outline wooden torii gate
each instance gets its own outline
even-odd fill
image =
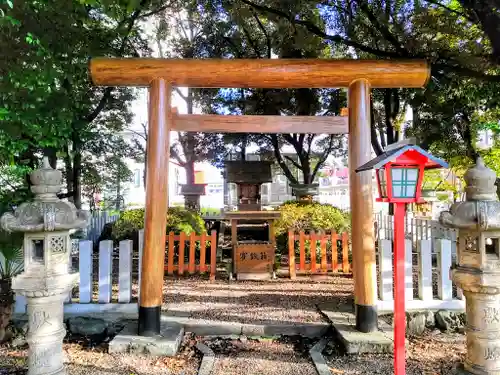
[[[166,235],[165,231],[168,199],[169,131],[285,133],[289,132],[327,134],[348,132],[349,136],[350,199],[351,213],[353,266],[356,320],[356,328],[363,333],[377,330],[376,287],[376,271],[373,214],[372,175],[370,171],[355,174],[355,169],[371,160],[370,101],[370,88],[419,88],[425,85],[430,75],[429,67],[426,61],[418,60],[395,61],[381,60],[276,59],[205,59],[97,58],[90,61],[91,78],[96,86],[140,86],[149,88],[149,124],[147,148],[147,169],[145,226],[139,309],[139,335],[150,336],[160,334],[160,323]],[[172,86],[215,88],[322,88],[348,87],[348,127],[345,117],[317,117],[174,115],[171,106]]]

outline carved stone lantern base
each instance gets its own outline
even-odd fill
[[[458,288],[462,288],[466,301],[466,342],[467,352],[462,373],[481,375],[500,375],[500,204],[497,200],[495,182],[497,178],[495,172],[485,166],[483,160],[478,158],[475,166],[467,171],[464,177],[467,184],[466,191],[466,201],[454,203],[449,210],[441,213],[439,222],[444,226],[459,229],[459,235],[457,251],[457,264],[451,268],[451,278]]]
[[[27,297],[27,310],[29,321],[29,328],[27,336],[27,341],[29,345],[28,362],[29,360],[28,375],[62,375],[66,373],[63,363],[63,339],[66,333],[63,323],[63,304],[64,300],[67,295],[58,294],[40,297]]]
[[[467,316],[466,333],[466,343],[467,351],[466,358],[460,373],[464,374],[487,375],[500,375],[500,275],[489,273],[471,273],[469,269],[458,267],[454,267],[451,272],[453,280],[458,287],[462,288],[466,301],[466,312]]]

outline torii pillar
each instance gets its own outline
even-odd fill
[[[168,131],[174,129],[175,123],[170,122],[170,86],[209,88],[321,88],[346,87],[349,92],[349,155],[351,205],[353,269],[355,290],[356,328],[363,333],[377,330],[377,308],[373,217],[372,176],[370,172],[355,174],[355,169],[370,160],[370,88],[422,88],[430,76],[428,63],[421,60],[392,61],[386,60],[275,59],[201,59],[97,58],[90,61],[91,76],[94,84],[101,86],[141,86],[150,88],[148,155],[146,193],[146,215],[139,314],[139,334],[144,336],[160,334],[160,313],[161,309],[165,245],[165,223],[167,212],[167,189],[169,148]],[[278,115],[276,120],[257,128],[258,132],[288,133],[297,130],[297,122],[288,127]],[[335,133],[333,120],[331,129],[327,128],[311,130],[308,122],[303,122],[300,128],[305,133]],[[246,132],[256,132],[256,127],[248,124],[232,128],[226,123],[225,131]],[[221,131],[221,127],[213,124],[190,131]]]

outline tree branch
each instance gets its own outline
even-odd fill
[[[173,87],[175,92],[186,102],[188,101],[188,97],[182,93],[179,87]]]
[[[186,164],[186,161],[183,161],[180,157],[180,156],[177,151],[176,147],[175,146],[177,145],[172,145],[170,148],[170,153],[173,159],[175,159],[183,168]]]
[[[477,18],[472,17],[462,12],[452,9],[449,7],[443,4],[438,1],[432,0],[425,0],[427,3],[435,5],[449,12],[465,18],[469,21],[473,23],[477,23],[478,22]]]
[[[382,154],[384,152],[380,144],[377,134],[375,125],[374,116],[373,99],[371,99],[371,112],[370,110],[371,116],[370,128],[371,136],[371,143],[374,150],[377,156]]]
[[[270,59],[271,59],[272,49],[271,39],[268,33],[263,24],[258,16],[254,10],[253,15],[258,24],[260,29],[265,36],[266,37],[267,53],[267,58]]]
[[[139,6],[125,22],[121,21],[119,25],[116,30],[117,30],[124,24],[128,22],[128,24],[125,32],[117,55],[121,56],[124,52],[132,29],[141,12],[143,7],[147,4],[149,0],[142,0]],[[100,113],[104,108],[108,101],[114,88],[112,87],[107,87],[104,91],[103,95],[101,99],[96,107],[85,119],[86,122],[89,123],[95,120]]]
[[[405,50],[395,36],[391,33],[389,29],[381,24],[372,10],[366,2],[362,1],[363,2],[359,2],[361,10],[365,13],[368,18],[370,22],[382,35],[385,39],[393,45],[396,50],[402,55],[408,55],[408,51]]]
[[[296,184],[298,183],[297,179],[295,178],[286,164],[283,160],[280,150],[279,145],[278,138],[276,134],[272,134],[271,136],[270,134],[271,141],[273,148],[274,155],[280,167],[287,178],[291,183]]]
[[[149,17],[153,15],[155,15],[163,11],[172,6],[173,5],[169,3],[169,4],[162,6],[154,10],[139,16],[137,19],[141,19]]]
[[[301,169],[302,169],[302,166],[299,164],[289,156],[285,155],[284,157],[293,164],[296,168]]]
[[[400,52],[385,51],[362,44],[343,37],[339,35],[329,35],[312,22],[307,20],[298,19],[293,15],[280,10],[256,4],[248,0],[240,0],[244,3],[261,12],[269,13],[287,19],[292,25],[300,25],[306,28],[310,32],[322,38],[333,42],[342,44],[379,57],[388,58],[429,58],[429,56],[419,54],[415,55],[408,51],[403,54]],[[440,75],[439,70],[447,69],[455,72],[463,76],[471,77],[494,82],[500,82],[500,75],[490,75],[464,67],[455,65],[439,64],[433,63],[431,67],[433,75]],[[496,62],[500,59],[492,55],[491,60]],[[500,37],[499,39],[499,46],[498,50],[500,51]]]
[[[261,58],[261,55],[259,50],[255,42],[251,36],[249,32],[245,26],[243,22],[242,21],[241,26],[246,37],[248,41],[254,50],[257,57]]]
[[[311,183],[315,178],[320,168],[325,162],[333,147],[334,137],[334,135],[330,135],[329,145],[328,146],[324,151],[322,155],[315,166],[311,175]]]
[[[259,11],[273,14],[281,17],[287,19],[291,24],[304,26],[309,31],[316,35],[328,40],[346,45],[377,56],[384,57],[400,58],[406,56],[401,56],[401,54],[394,52],[379,50],[345,38],[339,35],[330,35],[326,33],[311,21],[297,19],[292,15],[276,9],[256,4],[248,0],[240,0],[244,3]]]

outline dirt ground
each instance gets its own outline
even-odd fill
[[[262,324],[279,324],[312,323],[325,321],[315,306],[323,303],[342,304],[351,303],[353,284],[352,278],[337,276],[329,278],[325,281],[312,281],[307,278],[299,279],[295,281],[280,279],[264,282],[248,282],[220,280],[213,283],[200,279],[174,279],[166,280],[164,286],[163,310],[168,314],[186,316],[199,319],[210,319],[243,323]]]
[[[202,278],[165,279],[163,313],[177,316],[255,324],[279,324],[325,322],[316,305],[326,303],[345,307],[352,305],[353,279],[340,275],[316,282],[306,278],[293,281],[282,279],[265,282],[230,282],[221,279],[212,283]],[[211,346],[217,356],[213,374],[257,375],[296,374],[307,375],[316,373],[305,348],[297,348],[297,342],[283,341],[255,341],[248,338],[237,338],[222,346],[212,339],[186,335],[180,355],[172,358],[165,357],[157,359],[127,355],[111,355],[107,353],[106,343],[91,347],[84,342],[72,341],[64,344],[69,374],[82,375],[86,373],[115,375],[155,375],[159,374],[184,375],[196,374],[200,361],[200,356],[194,348],[196,341],[202,341]],[[463,361],[465,353],[465,335],[457,333],[444,333],[436,330],[427,332],[423,337],[410,338],[407,350],[407,375],[451,375],[456,365]],[[393,374],[393,359],[391,355],[373,355],[345,356],[332,338],[324,352],[332,374]],[[27,348],[15,349],[0,345],[0,375],[25,374]]]
[[[316,371],[314,365],[310,359],[308,353],[309,345],[301,342],[305,340],[299,338],[284,337],[279,340],[260,340],[260,341],[248,339],[240,340],[220,340],[216,339],[209,342],[204,342],[216,353],[216,359],[212,373],[212,375],[225,375],[229,374],[236,375],[293,375],[297,374],[306,375],[316,375]]]
[[[68,375],[84,375],[88,374],[109,375],[196,375],[201,361],[201,356],[194,348],[196,341],[191,336],[186,335],[177,356],[173,357],[161,357],[155,358],[125,354],[108,354],[106,342],[91,348],[86,341],[64,343],[63,348],[66,358],[65,363]],[[0,375],[20,375],[26,373],[27,359],[27,347],[13,348],[5,345],[0,347]]]
[[[455,367],[464,360],[466,350],[465,343],[465,335],[457,333],[444,333],[436,330],[427,332],[421,337],[409,338],[409,345],[407,346],[406,375],[450,375],[455,374]],[[342,354],[340,349],[337,344],[330,342],[323,353],[327,359],[332,374],[352,375],[363,374],[394,374],[393,367],[393,355],[368,355],[346,356]]]

